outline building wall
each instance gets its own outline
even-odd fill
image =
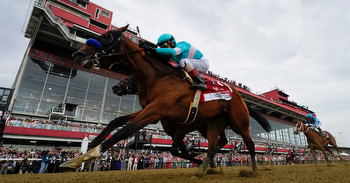
[[[139,105],[137,95],[129,95],[120,97],[113,94],[111,88],[119,82],[119,79],[105,76],[102,71],[98,74],[82,70],[76,67],[70,67],[69,61],[61,62],[54,62],[54,60],[65,60],[59,57],[52,56],[48,53],[41,53],[39,54],[30,54],[26,63],[20,84],[18,88],[18,93],[16,97],[12,113],[17,114],[26,114],[34,118],[37,116],[47,116],[51,110],[56,108],[63,103],[69,103],[78,105],[76,118],[71,121],[102,122],[107,123],[116,117],[126,115],[141,109]],[[286,124],[276,120],[269,119],[272,129],[271,133],[265,132],[255,120],[251,118],[251,135],[254,140],[283,144],[298,145],[305,145],[305,137],[299,135],[295,136],[293,132],[294,125]],[[227,130],[227,137],[239,139],[241,137],[230,130]]]
[[[116,117],[134,112],[140,109],[138,102],[138,97],[135,95],[129,95],[124,97],[120,97],[113,94],[111,88],[120,81],[117,79],[111,78],[85,71],[72,68],[42,59],[29,57],[27,63],[24,67],[24,71],[13,108],[13,113],[25,113],[29,115],[48,115],[51,110],[63,103],[69,103],[78,105],[76,120],[81,120],[91,122],[108,122]]]

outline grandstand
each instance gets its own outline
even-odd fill
[[[82,139],[86,137],[91,140],[113,119],[136,111],[140,109],[137,95],[129,95],[120,97],[113,94],[111,88],[122,79],[126,78],[129,73],[122,65],[114,65],[110,70],[104,69],[92,71],[84,69],[73,62],[70,55],[84,44],[87,38],[94,38],[107,31],[118,28],[112,25],[113,12],[88,0],[36,0],[34,4],[26,26],[25,37],[30,39],[27,50],[23,59],[12,88],[13,94],[8,106],[10,116],[5,125],[2,141],[4,147],[18,147],[22,149],[30,149],[42,147],[61,147],[69,149],[80,149]],[[272,133],[267,133],[251,118],[251,132],[258,153],[265,153],[274,148],[276,153],[284,154],[292,147],[304,147],[306,143],[304,135],[294,135],[293,130],[296,120],[303,120],[308,113],[314,112],[288,99],[289,95],[277,88],[259,95],[252,93],[248,87],[241,83],[237,83],[233,80],[221,77],[212,72],[207,72],[205,76],[218,80],[233,83],[247,104],[260,111],[270,122],[272,129]],[[164,133],[160,124],[149,125],[141,132],[118,145],[115,147],[134,148],[165,149],[169,148],[172,142],[171,138]],[[206,140],[194,132],[187,136],[188,147],[197,150],[205,150],[208,144]],[[222,150],[230,151],[237,148],[241,141],[241,137],[227,129],[227,136],[230,142]],[[130,29],[126,32],[126,36],[136,42],[140,40],[137,31]],[[246,152],[244,146],[238,150]]]

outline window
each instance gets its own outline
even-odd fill
[[[105,30],[107,30],[108,26],[95,20],[91,19],[90,18],[90,22],[91,24],[101,28]]]
[[[100,9],[96,9],[95,18],[98,18],[99,16],[98,17]]]
[[[101,10],[101,15],[106,16],[104,17],[110,18],[110,13],[102,9]]]

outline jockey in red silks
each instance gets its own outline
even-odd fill
[[[319,119],[315,117],[310,113],[311,114],[309,114],[305,117],[307,117],[307,123],[313,127],[312,129],[317,132],[315,129],[316,129],[320,132],[318,132],[323,138],[329,138],[328,134],[327,134],[321,130],[323,129],[320,128],[321,124],[321,123]]]

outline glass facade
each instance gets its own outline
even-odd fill
[[[69,67],[62,64],[53,62],[43,59],[30,57],[24,67],[24,71],[13,108],[13,112],[24,113],[31,115],[48,115],[51,110],[61,104],[66,103],[78,105],[76,112],[75,120],[90,122],[102,122],[106,123],[119,116],[126,115],[141,109],[139,105],[137,95],[129,95],[121,97],[114,94],[111,88],[119,82],[119,79],[112,78],[78,69],[74,67]],[[255,120],[251,118],[250,132],[253,140],[267,142],[282,144],[286,144],[302,146],[307,145],[304,134],[294,135],[293,132],[294,126],[286,124],[273,120],[269,120],[272,130],[270,133],[265,132],[259,124]],[[240,139],[241,137],[230,130],[226,130],[227,137],[235,139]],[[157,124],[155,125],[149,125],[148,128],[158,129],[161,125]]]
[[[270,133],[266,132],[255,119],[251,118],[250,119],[250,131],[252,139],[256,141],[266,142],[270,143],[281,144],[293,145],[302,146],[308,145],[306,143],[306,138],[304,134],[302,133],[295,135],[293,133],[295,126],[290,125],[279,122],[274,120],[268,119],[269,122],[272,129]],[[238,139],[241,137],[230,130],[226,130],[227,137]]]
[[[8,106],[12,97],[12,89],[6,88],[4,88],[0,87],[0,117],[8,108]]]
[[[81,120],[91,122],[108,122],[116,117],[134,112],[140,109],[138,102],[138,98],[135,94],[124,97],[120,97],[113,94],[111,88],[119,82],[118,80],[89,72],[68,67],[52,62],[34,58],[29,58],[25,66],[24,71],[13,108],[13,112],[30,114],[31,115],[48,115],[51,110],[61,104],[66,103],[74,104],[78,105],[76,120]]]

